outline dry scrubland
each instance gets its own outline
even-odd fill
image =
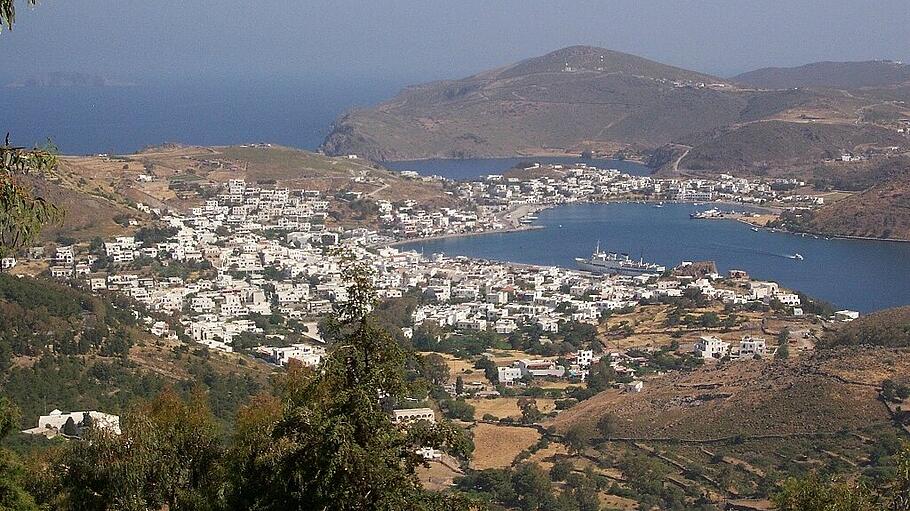
[[[183,211],[202,203],[206,194],[216,193],[219,186],[231,179],[242,178],[250,183],[320,191],[326,194],[357,192],[378,199],[397,201],[409,199],[441,207],[453,205],[453,199],[443,192],[441,185],[403,177],[368,161],[329,157],[305,151],[277,146],[241,146],[219,147],[166,146],[152,148],[130,155],[62,157],[58,181],[49,183],[36,182],[37,189],[62,206],[68,212],[62,228],[48,230],[49,237],[61,233],[80,239],[121,234],[127,230],[113,220],[119,217],[145,219],[146,215],[134,207],[137,202],[156,208],[167,208]],[[344,204],[333,206],[329,221],[347,224],[358,218],[358,222],[368,224],[375,220],[369,217],[357,217],[358,212]],[[139,175],[153,175],[153,182],[139,182]]]
[[[616,437],[640,439],[676,439],[702,441],[737,437],[746,438],[781,437],[835,433],[841,430],[862,430],[891,419],[878,397],[877,385],[885,378],[910,373],[910,360],[887,350],[857,354],[851,349],[832,353],[821,353],[795,360],[773,362],[761,361],[741,361],[721,366],[710,366],[688,373],[676,373],[649,380],[643,392],[635,394],[604,393],[581,403],[556,417],[554,424],[561,432],[577,422],[594,421],[607,413],[617,417]]]

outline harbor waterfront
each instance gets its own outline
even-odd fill
[[[831,239],[763,230],[753,231],[748,225],[732,220],[692,220],[690,214],[705,208],[690,204],[668,203],[657,209],[652,204],[614,203],[565,205],[539,212],[535,225],[541,228],[514,232],[418,241],[401,245],[400,248],[417,250],[426,254],[441,253],[520,263],[574,268],[577,257],[589,257],[598,242],[602,250],[629,254],[633,258],[672,267],[685,260],[714,260],[722,273],[732,269],[744,269],[755,278],[774,280],[787,287],[830,302],[839,307],[868,312],[885,308],[910,304],[910,244],[869,240]],[[793,258],[797,254],[803,256],[803,260]]]

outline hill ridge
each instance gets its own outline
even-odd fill
[[[865,61],[820,61],[792,67],[769,67],[757,69],[735,76],[731,80],[738,83],[772,89],[803,87],[826,87],[844,89],[853,89],[867,87],[890,86],[910,82],[910,66],[899,61],[887,60],[867,60]]]

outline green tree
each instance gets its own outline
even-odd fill
[[[441,448],[461,457],[468,457],[468,445],[460,431],[450,424],[431,424],[425,421],[403,426],[392,424],[388,409],[407,395],[408,385],[404,369],[409,354],[385,332],[378,328],[369,312],[376,305],[370,275],[364,266],[348,262],[348,302],[339,305],[334,321],[339,324],[331,329],[340,333],[319,371],[292,370],[280,385],[281,415],[252,432],[253,440],[237,439],[241,450],[230,453],[231,464],[228,469],[237,481],[257,481],[256,485],[230,486],[227,492],[228,503],[243,502],[243,508],[263,510],[306,509],[336,510],[457,509],[461,504],[454,496],[424,491],[416,475],[416,468],[425,462],[416,451],[421,447]]]
[[[699,318],[699,322],[702,327],[708,328],[712,328],[716,327],[720,324],[720,320],[718,314],[714,312],[706,312]]]
[[[456,377],[455,388],[455,395],[458,396],[462,395],[464,392],[464,382],[463,378],[460,375]]]
[[[498,383],[498,370],[496,365],[493,361],[486,357],[482,357],[475,363],[474,367],[477,369],[480,369],[484,371],[485,376],[490,382],[494,384]]]
[[[14,511],[30,511],[38,509],[33,499],[24,488],[26,477],[24,469],[16,456],[6,449],[0,447],[0,509]],[[18,426],[19,420],[19,413],[16,407],[4,397],[0,399],[0,441],[4,438]]]
[[[564,458],[560,458],[553,463],[550,472],[550,478],[554,481],[565,481],[572,472],[573,470],[573,466],[571,462]]]
[[[616,430],[617,421],[615,416],[609,413],[606,413],[598,419],[596,426],[601,438],[608,439],[615,434]]]
[[[587,380],[587,388],[597,392],[601,392],[608,389],[617,378],[617,373],[609,364],[607,359],[602,359],[590,368]]]
[[[517,403],[521,411],[522,417],[521,422],[527,424],[533,424],[539,422],[544,416],[542,412],[538,408],[536,400],[532,398],[520,397]]]
[[[7,135],[5,142],[0,148],[0,254],[9,253],[35,240],[43,226],[62,217],[61,210],[43,198],[34,195],[28,185],[22,179],[29,175],[37,175],[53,170],[57,164],[55,149],[51,147],[29,149],[12,146]],[[11,25],[14,13],[11,1],[5,4],[0,0],[0,19]]]
[[[582,453],[592,443],[596,436],[596,432],[593,423],[586,421],[582,421],[571,426],[566,432],[564,436],[564,441],[571,451],[578,454]]]
[[[72,417],[69,417],[64,424],[62,428],[62,433],[67,436],[74,437],[78,435],[78,433],[75,422]]]
[[[547,474],[535,463],[526,463],[519,466],[512,475],[512,485],[518,501],[517,506],[524,511],[532,511],[551,508],[555,500],[552,484]]]
[[[450,375],[449,367],[445,359],[439,354],[432,353],[421,357],[421,364],[420,368],[422,376],[428,380],[432,384],[436,386],[443,386],[448,382]]]
[[[777,339],[780,344],[785,344],[789,342],[791,336],[791,332],[788,328],[784,328],[778,333]]]
[[[217,508],[222,484],[220,461],[222,452],[216,422],[209,409],[204,395],[197,393],[186,402],[173,391],[165,391],[152,401],[134,408],[125,417],[122,434],[118,435],[104,428],[94,428],[86,433],[83,441],[68,444],[57,463],[47,468],[57,477],[55,499],[49,505],[52,509],[75,510],[106,510],[111,509],[140,510],[161,508],[203,510]]]
[[[824,481],[815,473],[803,479],[791,478],[784,482],[780,492],[773,499],[778,511],[874,511],[887,509],[876,504],[876,498],[866,484],[835,481]]]
[[[787,342],[782,342],[778,347],[775,353],[775,359],[785,359],[789,358],[789,346]]]
[[[450,399],[442,402],[440,405],[447,418],[459,419],[465,421],[470,421],[474,419],[475,407],[467,402],[462,398],[452,400]]]

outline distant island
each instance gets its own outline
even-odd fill
[[[137,84],[133,82],[124,81],[113,79],[99,75],[74,72],[52,72],[48,73],[43,73],[20,79],[5,84],[7,88],[57,88],[80,87],[127,87],[136,86]]]

